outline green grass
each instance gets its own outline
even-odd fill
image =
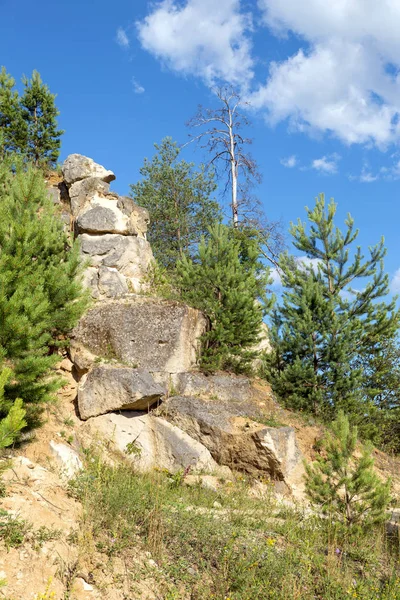
[[[268,600],[343,600],[349,598],[368,600],[400,600],[399,540],[388,540],[383,529],[347,536],[338,532],[328,520],[305,517],[302,513],[291,510],[279,511],[273,499],[250,498],[246,482],[224,486],[219,493],[196,486],[178,485],[167,473],[136,474],[127,466],[110,467],[91,456],[86,470],[71,483],[70,492],[84,504],[84,528],[88,529],[97,549],[109,555],[123,557],[133,584],[143,575],[132,551],[138,547],[150,552],[158,567],[152,575],[160,591],[158,597],[168,600]]]

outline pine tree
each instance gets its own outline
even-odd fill
[[[26,404],[27,420],[31,426],[37,421],[40,410],[39,404],[51,398],[59,383],[51,374],[50,370],[57,360],[57,356],[52,350],[61,343],[60,339],[73,327],[86,305],[86,298],[76,277],[79,272],[79,257],[77,245],[70,246],[70,241],[64,232],[62,222],[56,217],[52,203],[47,194],[42,175],[30,167],[27,172],[19,165],[14,164],[12,170],[5,160],[0,167],[0,361],[13,369],[13,378],[6,386],[0,417],[5,417],[18,397]]]
[[[210,197],[216,188],[213,175],[205,173],[203,165],[196,171],[193,163],[189,163],[184,160],[178,161],[180,151],[176,143],[167,137],[162,140],[161,144],[154,144],[157,152],[151,160],[145,159],[144,165],[140,170],[143,179],[135,184],[131,185],[131,195],[136,203],[149,210],[151,222],[148,235],[156,260],[162,265],[170,269],[175,266],[177,259],[184,255],[193,256],[202,235],[207,235],[207,229],[210,224],[221,218],[219,204]]]
[[[18,398],[15,401],[8,412],[7,416],[0,420],[0,450],[13,444],[16,440],[20,432],[27,424],[25,420],[26,411],[24,410],[22,400]],[[12,370],[9,368],[3,368],[0,372],[0,408],[1,410],[4,400],[4,392],[6,384],[9,382],[13,374]]]
[[[354,456],[357,443],[357,427],[350,427],[348,418],[340,411],[337,420],[332,423],[331,430],[321,442],[321,453],[313,464],[305,464],[306,472],[306,492],[312,503],[321,507],[322,513],[337,521],[350,527],[360,525],[364,528],[384,521],[386,510],[390,501],[390,480],[382,482],[373,470],[372,446],[368,445],[364,446],[360,457]]]
[[[201,367],[206,371],[214,371],[220,369],[243,371],[249,368],[249,363],[255,356],[252,347],[258,342],[263,317],[270,308],[272,302],[265,297],[265,288],[268,281],[268,269],[261,269],[259,260],[260,252],[257,243],[249,237],[240,240],[233,229],[218,223],[210,227],[208,240],[203,237],[199,245],[198,252],[193,260],[184,256],[178,261],[176,284],[183,300],[203,311],[210,319],[210,330],[204,335],[201,359]]]
[[[0,73],[0,159],[7,153],[19,151],[25,147],[26,139],[26,124],[22,116],[18,93],[15,88],[15,81],[6,71],[5,67],[2,67]]]
[[[333,223],[337,205],[332,201],[327,208],[322,194],[312,210],[306,208],[310,224],[309,232],[301,221],[291,227],[294,246],[306,257],[299,261],[286,254],[281,257],[280,266],[284,291],[281,304],[274,313],[271,334],[273,352],[266,358],[266,375],[275,391],[287,406],[311,412],[328,419],[341,408],[351,413],[365,416],[368,405],[363,389],[365,385],[365,375],[359,359],[370,352],[377,353],[387,337],[393,335],[399,324],[399,315],[394,301],[387,303],[381,299],[390,291],[388,277],[383,271],[383,259],[386,253],[382,240],[377,246],[370,248],[370,257],[366,260],[357,246],[350,261],[352,246],[358,235],[352,218],[348,216],[344,235]]]
[[[24,90],[20,100],[22,117],[26,125],[26,135],[24,151],[28,160],[36,167],[48,168],[55,167],[59,155],[61,142],[60,138],[64,131],[57,129],[57,118],[59,112],[55,104],[55,95],[51,93],[47,85],[42,82],[40,75],[37,71],[33,71],[31,79],[23,77]]]

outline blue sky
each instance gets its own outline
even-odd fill
[[[398,239],[400,166],[400,35],[400,3],[389,0],[340,0],[330,5],[323,0],[171,0],[150,2],[142,0],[88,3],[80,1],[20,0],[0,0],[0,61],[16,79],[36,68],[53,92],[57,93],[61,127],[65,129],[61,160],[74,151],[91,157],[116,173],[115,190],[127,194],[129,185],[138,179],[143,158],[153,154],[153,144],[169,134],[181,144],[187,141],[186,121],[195,113],[198,105],[215,106],[212,86],[221,81],[236,85],[251,104],[253,153],[264,179],[256,191],[270,220],[282,219],[286,229],[290,221],[305,216],[304,205],[312,205],[317,194],[323,192],[337,201],[340,221],[350,210],[360,231],[359,242],[365,250],[384,234],[388,251],[386,266],[392,280],[392,291],[400,291],[400,244]],[[199,162],[205,157],[191,146],[184,150],[184,157]]]

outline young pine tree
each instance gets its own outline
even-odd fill
[[[364,416],[370,404],[365,392],[365,374],[359,360],[367,354],[378,352],[387,337],[393,335],[399,324],[399,313],[395,307],[395,300],[388,303],[381,299],[389,292],[388,276],[383,273],[383,259],[386,252],[382,241],[376,246],[369,249],[371,255],[366,260],[358,246],[353,250],[352,246],[358,235],[352,218],[348,216],[344,233],[333,224],[337,205],[332,201],[327,208],[322,194],[312,210],[306,208],[310,224],[309,231],[301,221],[290,227],[294,245],[305,257],[301,262],[286,254],[280,258],[283,290],[282,302],[274,312],[271,333],[273,352],[266,358],[266,375],[275,391],[285,404],[293,408],[311,412],[328,419],[341,408],[359,417]]]
[[[6,417],[16,399],[20,398],[24,401],[29,425],[37,422],[41,403],[49,399],[60,383],[51,376],[51,368],[58,359],[52,348],[60,344],[60,338],[74,326],[86,305],[86,298],[76,277],[79,273],[79,258],[77,245],[70,246],[70,242],[63,230],[63,225],[55,215],[52,203],[49,199],[41,173],[30,167],[26,172],[18,164],[11,166],[4,160],[0,168],[0,363],[12,369],[13,375],[6,385],[0,413],[0,417]]]
[[[15,401],[8,412],[7,416],[0,420],[0,455],[2,449],[12,445],[17,439],[20,432],[27,424],[25,420],[26,412],[22,406],[22,400],[18,398]],[[13,374],[12,370],[9,368],[0,369],[0,409],[3,413],[4,394],[5,386],[10,380]]]
[[[20,100],[22,116],[26,126],[26,134],[24,152],[27,158],[35,167],[50,168],[55,167],[60,151],[60,147],[61,143],[60,138],[64,131],[57,129],[57,119],[59,112],[55,104],[55,95],[51,93],[47,85],[42,82],[40,75],[37,71],[33,71],[31,79],[23,77],[24,90]]]
[[[321,453],[313,464],[305,464],[306,472],[306,492],[313,504],[320,506],[323,514],[329,515],[331,519],[350,527],[359,526],[366,527],[383,522],[390,499],[390,480],[383,482],[377,476],[373,468],[372,447],[368,445],[364,446],[360,457],[354,457],[357,441],[357,427],[350,427],[348,418],[340,411],[337,419],[332,423],[331,430],[322,441],[321,448]]]
[[[15,81],[6,71],[5,67],[2,67],[0,73],[0,159],[4,157],[7,153],[17,152],[24,148],[26,143],[26,124],[22,116],[18,93],[15,89]]]
[[[191,257],[195,254],[197,245],[203,235],[207,235],[207,229],[210,224],[221,219],[219,204],[210,197],[216,188],[213,175],[206,174],[203,167],[196,171],[193,164],[182,160],[178,161],[180,151],[176,143],[167,137],[162,140],[161,144],[154,144],[157,152],[151,161],[146,159],[140,171],[143,180],[131,185],[131,195],[135,202],[149,211],[151,220],[148,236],[156,259],[160,264],[169,269],[174,267],[178,259],[185,255]]]
[[[178,261],[176,283],[183,300],[203,311],[210,319],[210,330],[204,335],[201,359],[201,368],[210,372],[221,369],[243,371],[249,368],[250,361],[256,356],[252,348],[258,341],[263,318],[271,305],[271,301],[265,298],[265,288],[268,281],[268,270],[260,266],[260,252],[256,240],[246,237],[239,239],[233,229],[221,224],[214,224],[209,230],[208,238],[202,238],[196,255],[193,260],[184,256]]]

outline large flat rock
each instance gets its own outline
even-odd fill
[[[206,329],[207,321],[201,312],[183,304],[151,297],[130,295],[126,300],[119,301],[100,302],[83,316],[72,334],[72,342],[71,357],[88,350],[93,356],[109,357],[135,368],[143,368],[151,372],[178,373],[195,368],[200,342],[200,338]]]
[[[158,401],[167,392],[164,388],[155,382],[150,373],[142,369],[135,369],[118,365],[103,365],[94,367],[80,384],[78,391],[78,405],[80,416],[83,420],[117,410],[146,410]]]

